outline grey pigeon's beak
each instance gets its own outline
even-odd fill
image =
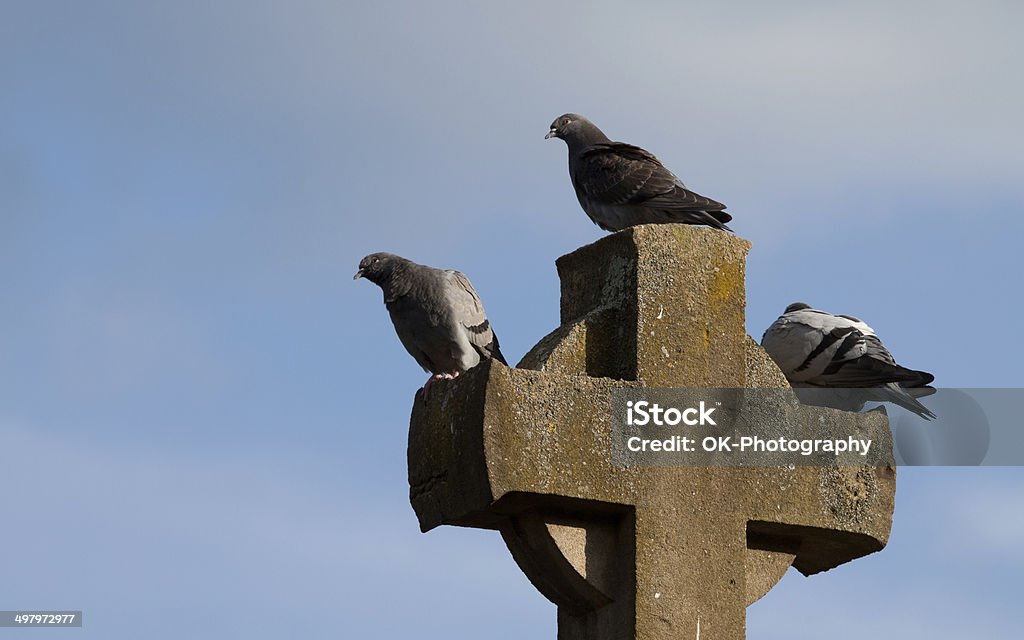
[[[557,135],[555,130],[551,129],[544,137],[545,140],[556,136]]]
[[[360,269],[353,275],[353,280],[357,280],[362,277],[363,277],[364,274],[362,269]]]

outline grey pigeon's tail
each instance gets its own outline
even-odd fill
[[[494,339],[485,348],[489,356],[490,357],[500,362],[506,366],[509,366],[505,358],[501,352],[499,343],[496,334],[492,334]]]
[[[471,344],[482,360],[493,358],[507,366],[508,364],[500,350],[500,346],[496,334],[491,327],[489,322],[486,318],[479,325],[466,327],[469,333],[479,339],[471,340]],[[487,334],[490,334],[490,342],[483,344]]]
[[[918,387],[905,388],[895,383],[890,383],[879,389],[881,398],[904,408],[927,420],[931,420],[937,417],[934,413],[916,399],[921,396],[928,395],[935,392],[934,388],[924,386]]]

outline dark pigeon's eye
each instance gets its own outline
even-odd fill
[[[379,262],[380,259],[378,257],[374,257],[372,262],[375,263]]]
[[[572,121],[568,118],[564,118],[562,121],[562,126],[567,126]]]

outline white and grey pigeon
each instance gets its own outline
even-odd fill
[[[466,276],[459,271],[439,269],[419,264],[391,253],[375,253],[362,258],[353,279],[365,278],[382,288],[384,301],[400,341],[424,370],[432,374],[423,388],[423,396],[427,396],[431,383],[439,379],[452,379],[486,359],[493,358],[507,365],[499,347],[498,339],[491,328],[479,296]]]
[[[637,146],[610,140],[600,129],[584,117],[568,112],[554,120],[545,138],[555,137],[564,140],[568,147],[569,173],[578,199],[584,211],[595,224],[606,231],[617,231],[636,225],[652,223],[680,223],[710,226],[720,230],[732,231],[726,224],[733,217],[724,211],[725,205],[691,191],[651,153]]]
[[[890,401],[929,420],[936,416],[916,398],[934,393],[934,389],[928,386],[934,379],[933,374],[906,368],[898,364],[870,326],[854,316],[836,315],[815,309],[804,303],[793,303],[765,332],[761,344],[795,389],[812,387],[864,391],[859,397],[861,407],[865,400]]]

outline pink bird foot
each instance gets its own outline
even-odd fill
[[[449,380],[457,378],[459,376],[459,372],[452,373],[440,373],[432,375],[427,381],[420,391],[420,392],[425,402],[429,396],[429,388],[435,381],[440,379]]]

